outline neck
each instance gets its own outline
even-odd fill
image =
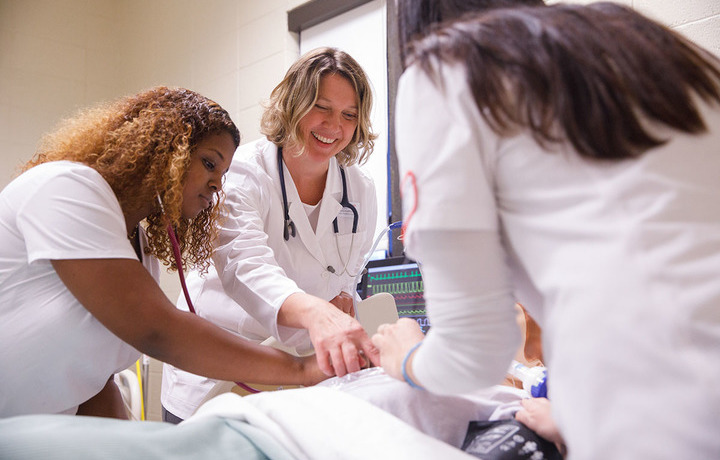
[[[155,212],[155,204],[150,205],[145,207],[144,208],[132,211],[124,211],[125,222],[126,224],[126,229],[128,237],[132,236],[136,230],[140,222],[153,212]]]
[[[295,185],[302,203],[313,205],[317,204],[322,198],[324,192],[329,166],[329,160],[325,162],[316,162],[310,161],[303,156],[295,156],[293,153],[283,150],[283,159]]]

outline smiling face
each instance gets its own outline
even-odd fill
[[[199,141],[192,154],[185,181],[183,192],[182,214],[183,218],[193,218],[203,210],[210,206],[215,194],[222,186],[222,180],[230,165],[235,149],[235,144],[232,136],[226,132],[210,134]]]
[[[317,100],[314,105],[306,115],[298,123],[304,139],[304,155],[317,162],[326,163],[334,156],[345,148],[353,138],[357,126],[358,112],[357,95],[350,81],[338,74],[328,74],[320,78]]]

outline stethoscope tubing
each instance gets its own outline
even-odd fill
[[[283,236],[285,241],[289,241],[290,237],[296,237],[296,228],[294,222],[290,219],[288,202],[284,176],[284,171],[282,157],[282,147],[278,147],[277,156],[278,171],[280,182],[283,205],[283,213],[284,219]],[[356,234],[359,221],[359,214],[356,208],[349,201],[347,191],[347,180],[343,166],[338,165],[340,171],[342,184],[342,197],[340,203],[343,208],[347,208],[352,212],[353,216],[352,235]],[[333,221],[333,228],[335,234],[339,233],[337,217]]]

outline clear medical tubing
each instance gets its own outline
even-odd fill
[[[365,267],[380,241],[385,234],[390,230],[400,228],[402,225],[402,221],[399,221],[392,223],[385,228],[383,230],[378,236],[375,240],[372,247],[366,256],[360,269],[354,281],[354,286],[358,285],[363,274]]]

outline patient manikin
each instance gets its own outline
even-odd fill
[[[404,383],[387,375],[382,368],[370,368],[338,378],[331,378],[315,386],[334,388],[368,402],[393,415],[426,434],[458,448],[462,446],[470,421],[511,419],[521,407],[520,400],[529,396],[524,390],[505,385],[499,385],[482,390],[469,395],[457,396],[445,396],[411,388]]]

